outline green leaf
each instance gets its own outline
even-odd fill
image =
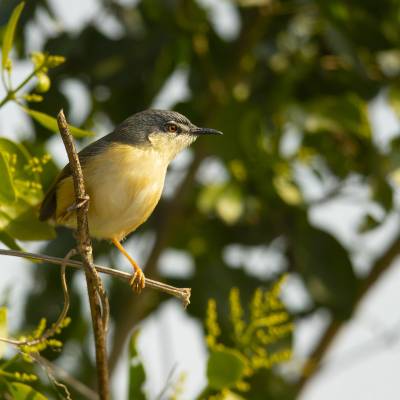
[[[371,177],[371,188],[373,192],[373,199],[381,205],[386,211],[390,211],[393,207],[393,203],[394,197],[393,189],[389,182],[383,177],[377,176],[373,176],[375,177]]]
[[[13,250],[22,250],[22,249],[16,242],[12,237],[5,232],[0,232],[0,242],[1,242],[7,246],[9,248]]]
[[[56,119],[44,113],[23,107],[23,110],[39,123],[39,124],[48,129],[54,132],[59,132],[57,121]],[[69,126],[71,134],[75,137],[83,137],[92,136],[95,134],[90,131],[80,129],[70,125]]]
[[[16,382],[14,382],[10,384],[9,383],[8,388],[13,400],[47,400],[47,397],[46,397],[42,394],[38,392],[30,386],[22,383]]]
[[[5,69],[9,64],[9,53],[12,47],[16,26],[18,22],[21,13],[26,3],[22,2],[14,9],[5,31],[2,46],[2,68]]]
[[[6,138],[0,137],[0,151],[2,151],[12,155],[12,154],[16,154],[17,158],[16,163],[16,167],[17,171],[23,168],[29,160],[30,159],[30,155],[29,153],[24,146],[18,143],[12,141]]]
[[[136,348],[137,344],[137,339],[140,331],[135,331],[131,337],[130,344],[129,367],[129,393],[128,398],[138,400],[146,400],[146,397],[142,389],[144,382],[145,384],[146,377],[145,370]]]
[[[222,348],[217,350],[212,351],[208,360],[207,369],[208,384],[211,388],[219,390],[224,388],[228,388],[233,386],[243,378],[246,366],[245,358],[237,350],[225,348]]]
[[[14,219],[9,222],[7,226],[4,227],[4,231],[13,238],[17,240],[21,240],[25,241],[32,240],[49,240],[55,238],[56,235],[53,227],[51,227],[48,223],[39,221],[37,214],[37,211],[35,207],[31,207],[24,212],[19,215]]]
[[[16,199],[16,194],[12,179],[12,178],[8,163],[6,159],[4,154],[0,151],[0,183],[1,181],[0,188],[0,205],[5,203],[6,204],[12,204]]]
[[[6,160],[12,160],[12,163],[8,162],[9,166],[13,168],[12,181],[16,198],[22,199],[31,205],[39,204],[43,196],[43,191],[39,188],[32,188],[31,183],[40,183],[41,173],[37,172],[33,172],[29,166],[32,160],[32,158],[23,145],[4,138],[0,138],[0,152],[5,155]]]
[[[8,336],[8,332],[7,313],[7,308],[5,307],[0,307],[0,337],[5,338],[9,337]],[[6,343],[4,342],[0,342],[0,359],[2,358],[4,351],[6,347]]]

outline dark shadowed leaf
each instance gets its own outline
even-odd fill
[[[356,297],[357,282],[349,256],[347,252],[341,244],[331,235],[307,224],[302,224],[302,229],[298,231],[297,237],[293,243],[293,249],[296,268],[301,273],[313,299],[318,304],[330,308],[338,318],[347,318]]]
[[[371,183],[373,192],[373,196],[374,200],[378,202],[387,211],[391,210],[393,206],[393,189],[387,180],[383,177],[377,177],[373,178]]]

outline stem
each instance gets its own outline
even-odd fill
[[[100,400],[110,400],[109,379],[106,346],[106,322],[108,319],[108,301],[101,281],[93,264],[92,247],[89,232],[87,215],[89,204],[88,197],[85,190],[83,175],[81,166],[63,110],[61,110],[57,117],[58,126],[68,155],[74,186],[77,208],[76,212],[77,216],[77,243],[83,262],[85,273],[95,341],[98,388]]]
[[[0,102],[0,108],[4,106],[10,99],[11,101],[11,96],[10,98],[9,93],[7,93],[7,94]]]
[[[8,101],[15,99],[15,96],[19,90],[20,90],[44,67],[47,60],[45,57],[45,61],[39,66],[34,69],[15,89],[12,89],[6,85],[6,83],[4,79],[3,80],[4,87],[6,88],[7,92],[6,96],[0,101],[0,108],[4,106]]]

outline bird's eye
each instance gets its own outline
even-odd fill
[[[168,132],[173,133],[177,132],[178,128],[176,124],[171,123],[167,125],[167,128]]]

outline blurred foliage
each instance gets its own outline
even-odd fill
[[[46,223],[40,222],[37,217],[37,207],[43,197],[42,183],[44,175],[49,174],[53,175],[54,169],[49,171],[47,165],[50,159],[49,154],[44,154],[38,157],[29,153],[25,145],[0,137],[0,179],[2,183],[0,187],[0,241],[9,247],[15,249],[19,247],[15,240],[47,240],[55,237],[55,231]],[[58,130],[56,119],[41,112],[29,109],[22,102],[41,102],[43,97],[34,92],[44,93],[50,89],[50,79],[47,75],[49,68],[54,68],[60,65],[65,61],[64,57],[35,52],[30,56],[34,69],[15,89],[12,84],[13,65],[10,55],[19,18],[24,7],[24,3],[20,3],[14,10],[4,31],[2,43],[2,64],[1,72],[3,84],[6,94],[0,102],[0,108],[5,106],[10,100],[20,105],[23,110],[41,125],[55,132]],[[37,82],[33,93],[20,93],[34,78]],[[86,136],[91,133],[71,126],[71,132],[77,136]]]
[[[286,308],[279,297],[282,285],[285,279],[285,275],[276,282],[270,290],[265,292],[260,289],[256,290],[250,304],[248,315],[248,323],[245,319],[245,314],[240,301],[238,288],[232,288],[230,294],[230,314],[231,326],[230,342],[228,346],[219,342],[218,338],[221,334],[221,329],[219,325],[215,300],[209,299],[206,322],[207,332],[207,343],[211,352],[208,361],[207,370],[208,386],[200,398],[226,399],[233,395],[234,391],[239,391],[244,398],[252,398],[252,388],[249,383],[251,379],[259,370],[268,369],[291,359],[292,355],[292,336],[294,325]]]
[[[170,176],[177,189],[163,198],[154,215],[135,235],[143,238],[156,237],[146,268],[152,278],[160,277],[157,268],[159,257],[170,249],[181,251],[192,260],[196,267],[193,273],[181,277],[161,276],[172,284],[193,288],[192,303],[187,312],[203,321],[209,298],[214,298],[218,309],[221,343],[230,343],[229,295],[232,287],[238,287],[243,305],[249,305],[258,287],[268,288],[282,272],[299,277],[309,297],[309,303],[300,309],[298,319],[324,308],[333,319],[341,321],[351,318],[361,280],[354,271],[351,244],[341,242],[327,229],[312,224],[308,215],[316,207],[341,197],[354,183],[368,192],[368,201],[379,209],[379,218],[365,211],[359,232],[367,233],[379,228],[396,208],[394,192],[400,181],[399,135],[381,145],[371,124],[369,104],[377,98],[399,116],[400,102],[399,2],[394,0],[302,0],[228,1],[224,3],[235,17],[227,34],[214,9],[208,9],[203,2],[178,0],[125,2],[98,0],[100,12],[74,31],[65,29],[55,2],[32,0],[26,3],[18,22],[18,0],[0,2],[0,30],[3,79],[10,95],[8,76],[14,64],[27,58],[26,41],[32,26],[44,28],[44,45],[31,56],[35,70],[28,77],[37,83],[31,91],[24,85],[14,98],[7,95],[7,102],[23,102],[22,114],[33,122],[33,130],[21,144],[2,139],[0,146],[0,240],[9,247],[24,245],[20,241],[50,237],[52,231],[36,228],[33,211],[42,195],[42,188],[31,184],[41,184],[46,190],[57,172],[52,162],[42,163],[46,147],[55,128],[54,117],[62,106],[68,114],[82,104],[64,89],[67,84],[76,83],[88,96],[89,110],[72,120],[86,130],[119,123],[133,113],[152,106],[161,90],[174,72],[187,74],[188,97],[176,104],[171,99],[170,106],[185,114],[196,124],[213,127],[226,133],[224,137],[200,140],[191,148],[192,160],[185,170],[172,166]],[[111,347],[111,367],[114,368],[134,325],[154,311],[166,297],[145,291],[142,300],[136,298],[118,281],[108,283],[114,331]],[[32,272],[35,286],[27,296],[24,323],[29,328],[42,316],[54,320],[61,295],[54,283],[58,271],[43,267]],[[72,324],[61,340],[71,347],[80,347],[74,375],[86,383],[93,381],[93,367],[87,340],[88,323],[78,290],[75,284],[72,289]],[[261,369],[248,380],[251,390],[245,399],[290,399],[294,397],[293,384],[279,369]],[[62,256],[74,245],[70,233],[60,228],[57,238],[42,249],[44,253]],[[255,253],[273,248],[280,254],[279,268],[269,271],[270,257],[255,271]],[[41,58],[54,55],[65,57],[64,63],[37,71]],[[95,255],[115,264],[108,243],[96,243]],[[312,191],[299,176],[305,171],[312,184]],[[43,173],[34,172],[28,165],[43,167]],[[0,118],[7,118],[5,102]],[[28,105],[40,100],[34,111]]]
[[[1,398],[17,400],[44,400],[48,398],[39,392],[35,387],[38,383],[38,376],[34,369],[33,363],[38,361],[38,356],[47,349],[58,350],[62,347],[61,341],[52,337],[44,337],[46,329],[47,323],[45,319],[41,319],[37,327],[32,333],[21,335],[16,339],[9,338],[8,329],[7,307],[0,307],[0,337],[3,339],[13,340],[16,353],[11,357],[5,357],[4,352],[6,343],[1,340],[0,357],[0,390]],[[58,383],[48,370],[43,365],[39,365],[45,370],[48,375],[49,381],[58,389],[50,391],[53,395],[57,393],[68,398],[69,394],[68,389],[62,384]],[[55,333],[58,334],[69,325],[70,319],[66,317],[59,326]]]

